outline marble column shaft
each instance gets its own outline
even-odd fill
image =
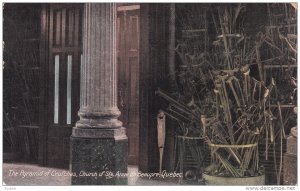
[[[122,127],[122,123],[118,119],[120,112],[117,106],[117,80],[116,73],[117,73],[116,62],[116,4],[110,3],[89,3],[84,5],[83,34],[83,66],[81,70],[81,82],[80,105],[80,109],[78,113],[80,119],[73,130],[73,135],[81,137],[86,135],[87,137],[94,136],[98,136],[90,129],[101,128],[110,128],[117,129]],[[125,133],[119,131],[118,136]]]

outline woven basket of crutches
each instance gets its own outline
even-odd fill
[[[218,144],[208,143],[210,149],[211,155],[211,163],[216,165],[212,168],[215,168],[210,170],[211,175],[221,176],[240,177],[256,176],[259,175],[254,173],[259,171],[259,162],[258,147],[257,143],[248,144],[242,145],[224,145]]]
[[[249,76],[250,69],[247,65],[241,68],[228,71],[223,71],[215,72],[214,82],[215,84],[215,96],[216,114],[212,116],[201,116],[204,136],[210,148],[211,156],[211,165],[206,169],[207,173],[214,176],[243,177],[248,177],[257,176],[262,173],[259,161],[258,143],[263,140],[266,140],[266,152],[275,141],[276,132],[272,124],[274,117],[270,109],[270,95],[275,86],[273,82],[269,87]]]

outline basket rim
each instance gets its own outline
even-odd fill
[[[227,148],[248,148],[255,147],[259,144],[255,143],[251,144],[237,145],[227,145],[217,144],[209,143],[207,144],[211,147]]]

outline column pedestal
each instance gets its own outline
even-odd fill
[[[118,130],[98,129],[93,129],[88,132],[90,133],[101,134],[110,136],[97,138],[95,137],[91,138],[77,137],[71,136],[71,161],[70,168],[73,173],[76,173],[77,176],[73,176],[71,181],[72,185],[127,185],[127,177],[123,177],[118,174],[127,172],[127,136],[122,136],[120,131],[126,131],[122,128]],[[88,176],[88,172],[92,175],[97,174],[96,176]]]
[[[297,185],[297,137],[290,135],[287,139],[287,152],[284,154],[283,159],[283,184],[286,185]]]

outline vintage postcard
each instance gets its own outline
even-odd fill
[[[72,189],[78,186],[122,185],[135,186],[195,186],[199,189],[210,189],[213,185],[222,190],[234,185],[246,190],[294,190],[298,187],[297,166],[297,62],[298,2],[255,2],[249,3],[235,2],[66,2],[2,2],[3,63],[2,70],[2,122],[3,155],[2,172],[2,186],[7,190],[21,190],[23,186],[59,186]]]

